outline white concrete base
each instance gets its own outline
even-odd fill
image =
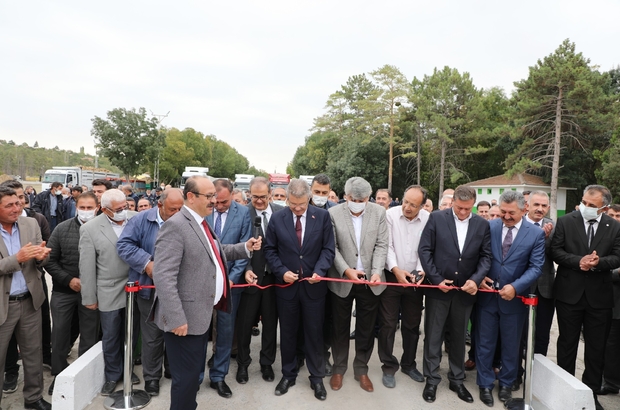
[[[568,373],[546,357],[537,353],[534,358],[534,362],[532,378],[532,384],[533,400],[532,407],[536,410],[595,410],[593,391],[580,381]]]
[[[102,349],[102,342],[99,342],[74,362],[56,377],[54,392],[52,398],[52,405],[55,410],[82,410],[87,406],[100,391],[105,381],[104,370],[104,361]]]

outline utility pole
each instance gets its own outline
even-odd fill
[[[154,164],[153,181],[155,182],[156,181],[158,185],[160,183],[159,178],[159,172],[160,168],[159,166],[161,153],[159,151],[158,154],[157,159],[156,159]],[[161,133],[161,124],[164,119],[169,115],[170,111],[168,111],[165,115],[159,114],[154,114],[151,110],[151,113],[154,117],[158,119],[159,132],[160,131]]]

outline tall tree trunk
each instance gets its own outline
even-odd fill
[[[416,128],[418,129],[417,136],[417,185],[421,185],[421,178],[420,174],[421,170],[421,131],[419,126]]]
[[[441,148],[440,168],[439,189],[439,202],[441,202],[442,195],[444,190],[444,181],[445,165],[446,149],[447,145],[445,139],[442,139]]]
[[[562,111],[563,93],[563,89],[560,85],[556,106],[555,133],[553,148],[553,155],[552,170],[550,194],[550,216],[553,220],[557,220],[557,200],[558,180],[560,156],[561,144]]]
[[[392,185],[393,163],[393,158],[394,136],[394,125],[393,112],[390,118],[390,126],[389,149],[389,157],[388,180],[388,189],[391,193],[392,189]]]

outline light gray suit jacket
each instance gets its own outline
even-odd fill
[[[124,288],[128,280],[129,266],[118,256],[116,244],[118,239],[107,216],[103,213],[80,227],[80,237],[79,248],[80,258],[79,265],[81,286],[82,304],[86,306],[97,303],[100,311],[107,312],[125,308],[126,304],[126,297]],[[129,211],[127,218],[133,217],[137,213]]]
[[[202,227],[198,225],[189,210],[184,207],[179,212],[165,222],[156,239],[153,278],[156,289],[156,293],[151,315],[157,326],[164,331],[168,332],[187,323],[189,335],[201,335],[207,331],[211,320],[215,296],[216,278],[216,261],[212,258],[208,243]],[[222,245],[211,230],[213,236],[217,241],[225,268],[228,260],[248,259],[244,243],[229,245]]]
[[[368,201],[363,215],[360,250],[362,264],[368,280],[374,274],[380,274],[382,283],[385,280],[384,267],[389,245],[389,237],[384,208]],[[358,253],[352,217],[346,202],[328,209],[334,229],[335,243],[335,257],[334,262],[328,273],[328,277],[343,278],[345,269],[355,268],[357,264]],[[353,284],[347,283],[328,282],[329,289],[338,296],[343,298],[349,295]],[[381,294],[386,286],[382,285],[370,287],[375,296]]]
[[[0,237],[0,294],[2,298],[0,301],[0,326],[7,320],[9,297],[13,273],[17,271],[21,270],[25,280],[28,289],[31,294],[32,301],[34,308],[38,310],[42,304],[45,297],[42,284],[41,274],[37,267],[43,266],[48,261],[49,257],[39,263],[34,259],[29,260],[21,264],[18,263],[16,254],[10,256],[4,241]],[[33,218],[20,216],[17,221],[20,238],[20,243],[22,247],[30,242],[34,245],[39,245],[42,241],[41,232],[37,221]]]

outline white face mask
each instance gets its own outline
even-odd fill
[[[62,198],[66,200],[67,199],[69,198],[69,195],[62,195]]]
[[[322,207],[327,203],[328,197],[324,196],[313,195],[312,200],[313,204],[319,207]]]
[[[284,207],[286,206],[286,201],[282,200],[276,200],[274,201],[273,202],[273,203]]]
[[[359,203],[357,202],[353,202],[349,200],[347,203],[349,209],[352,213],[357,214],[363,212],[366,206],[366,202]]]
[[[598,210],[601,208],[595,208],[587,207],[582,203],[580,204],[579,205],[579,209],[581,213],[583,218],[587,221],[593,220],[597,218],[598,216]]]
[[[89,221],[95,217],[96,211],[94,210],[77,210],[77,214],[79,219],[83,222],[85,223]]]
[[[55,195],[61,195],[62,194],[62,190],[56,190],[55,193]]]
[[[113,215],[111,219],[114,221],[118,222],[125,221],[127,218],[127,210],[123,210],[121,211],[113,214]]]

